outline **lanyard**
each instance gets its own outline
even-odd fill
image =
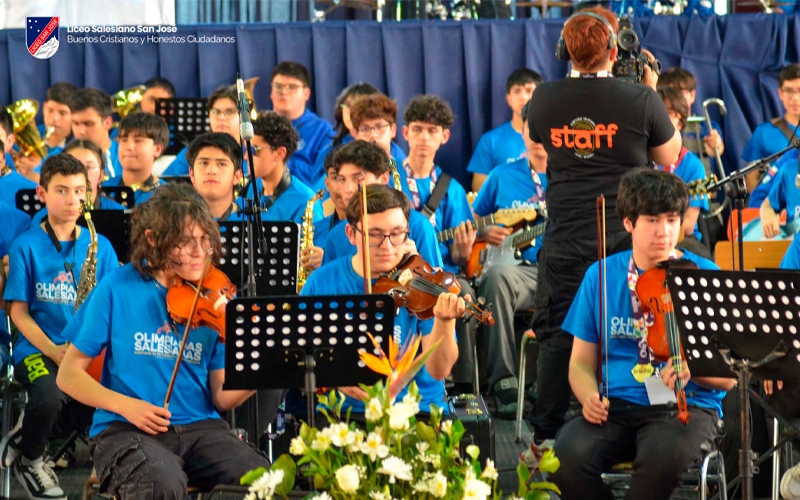
[[[676,163],[666,166],[658,166],[662,170],[674,174],[677,168],[682,162],[685,156],[688,151],[688,149],[682,146]]]
[[[73,269],[76,263],[75,254],[75,247],[77,246],[78,234],[77,224],[74,230],[74,243],[72,249],[72,262],[68,262],[62,253],[63,247],[55,233],[53,228],[49,221],[49,217],[46,218],[44,223],[46,231],[57,252],[62,258],[64,262],[64,269],[72,278],[73,284],[75,281],[73,271]]]
[[[627,278],[633,313],[633,323],[635,336],[638,340],[638,347],[639,364],[649,364],[653,359],[653,354],[646,342],[648,328],[654,321],[652,314],[643,311],[638,297],[636,293],[636,286],[638,282],[639,275],[633,257],[632,253],[629,262]],[[669,255],[669,260],[673,260],[677,258],[676,252],[672,250]]]
[[[529,164],[530,172],[535,186],[537,201],[541,202],[545,202],[545,191],[542,184],[538,174]]]
[[[238,207],[235,203],[231,203],[231,204],[218,220],[218,222],[226,222],[233,212],[238,212]]]
[[[405,159],[402,164],[406,175],[407,184],[412,196],[412,200],[411,200],[414,210],[419,211],[422,209],[422,204],[417,183],[413,175],[408,159]],[[430,195],[434,192],[435,187],[438,180],[438,174],[435,167],[431,170],[430,179]],[[431,223],[435,228],[435,213],[431,215]]]

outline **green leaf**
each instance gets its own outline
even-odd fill
[[[317,473],[314,477],[314,488],[320,490],[325,488],[326,484],[325,478],[321,475]]]
[[[297,465],[300,466],[304,465],[304,464],[312,462],[311,461],[311,457],[308,455],[302,457],[297,461]]]
[[[559,494],[561,493],[559,489],[555,483],[549,482],[533,482],[528,485],[530,490],[550,490],[555,492]]]
[[[524,497],[528,490],[527,483],[529,479],[531,474],[524,462],[519,462],[516,470],[518,478],[519,487],[518,488],[518,496]]]
[[[250,471],[240,478],[240,485],[247,486],[251,485],[259,478],[265,473],[267,472],[267,469],[263,467],[258,468]]]
[[[549,493],[540,490],[536,491],[530,491],[525,495],[525,500],[550,500],[550,496]]]
[[[435,440],[436,436],[435,430],[423,422],[417,422],[416,426],[416,430],[417,434],[423,441],[430,442]]]
[[[555,455],[554,450],[551,449],[544,452],[539,464],[538,468],[541,472],[546,473],[553,473],[557,471],[560,466],[560,461]]]
[[[285,497],[294,489],[295,479],[297,471],[297,466],[289,454],[283,454],[272,465],[271,470],[284,470],[284,477],[282,482],[275,490],[276,494]]]
[[[466,448],[466,454],[470,456],[473,460],[477,461],[480,455],[480,450],[478,446],[474,445],[468,445]]]
[[[452,425],[451,438],[451,443],[455,446],[459,443],[465,433],[465,429],[461,420],[454,420]]]
[[[336,424],[337,420],[331,416],[329,415],[328,411],[324,408],[318,408],[318,412],[325,416],[329,423],[332,424]]]
[[[435,404],[431,404],[429,410],[430,414],[430,418],[429,420],[430,424],[433,428],[437,428],[440,426],[442,414],[442,410]]]
[[[324,407],[330,407],[328,396],[323,394],[319,394],[321,395],[317,395],[319,405],[323,406]]]
[[[311,429],[304,421],[301,425],[299,432],[299,436],[302,438],[304,442],[308,443],[309,441],[309,434]]]

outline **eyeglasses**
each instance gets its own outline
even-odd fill
[[[304,87],[303,85],[297,84],[284,84],[273,82],[271,85],[272,90],[273,90],[277,93],[283,93],[284,91],[287,93],[293,93],[299,89]]]
[[[89,171],[99,171],[101,168],[100,164],[94,163],[84,163],[84,167]]]
[[[213,108],[209,110],[210,115],[217,117],[223,114],[227,118],[232,118],[238,114],[238,110],[234,108],[230,108],[222,110],[217,108]]]
[[[369,126],[363,126],[358,128],[358,133],[362,135],[369,135],[373,132],[377,132],[375,133],[381,134],[391,126],[387,123],[382,123],[384,124],[379,124],[371,127]]]
[[[783,94],[790,98],[797,96],[800,96],[800,89],[797,89],[788,88],[784,89],[780,89]]]
[[[208,254],[212,247],[210,238],[206,235],[198,239],[190,238],[183,238],[176,244],[176,248],[180,249],[183,254],[190,255],[199,253]]]
[[[385,234],[377,234],[369,233],[367,238],[369,246],[375,248],[382,246],[387,237],[388,237],[392,246],[396,247],[402,245],[408,240],[409,235],[409,231],[404,231],[404,232]],[[363,234],[362,230],[355,226],[353,226],[356,232]]]

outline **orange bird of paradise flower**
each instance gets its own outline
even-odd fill
[[[394,398],[414,377],[437,348],[442,340],[438,341],[418,358],[417,353],[421,344],[422,336],[417,334],[407,338],[402,347],[395,342],[393,336],[389,335],[389,357],[385,354],[380,345],[371,334],[367,332],[376,350],[380,352],[380,356],[376,356],[367,352],[362,352],[359,357],[369,369],[388,378],[387,385],[389,389],[390,397]]]

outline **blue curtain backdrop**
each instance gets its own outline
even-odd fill
[[[138,35],[139,43],[67,43],[67,32],[61,29],[59,50],[50,60],[38,60],[27,54],[23,30],[8,30],[0,34],[0,102],[7,103],[24,98],[43,100],[49,84],[66,80],[80,87],[97,87],[111,93],[159,75],[172,81],[181,97],[204,97],[220,85],[233,83],[238,71],[245,78],[262,77],[254,89],[258,109],[269,109],[269,74],[278,61],[294,60],[310,68],[314,80],[309,108],[332,122],[335,95],[345,86],[356,81],[368,81],[397,100],[401,110],[411,97],[424,92],[448,99],[457,117],[450,141],[439,151],[438,164],[468,186],[465,168],[481,134],[511,118],[505,99],[505,78],[515,69],[524,65],[542,73],[547,80],[563,77],[568,67],[553,56],[562,20],[519,20],[515,21],[350,23],[345,22],[179,26],[176,37],[201,36],[235,37],[235,43],[148,43],[143,35]],[[700,81],[694,114],[702,113],[701,102],[708,97],[721,97],[727,105],[728,115],[721,120],[714,108],[712,114],[723,126],[726,139],[726,164],[730,169],[756,125],[781,113],[776,91],[778,70],[787,63],[798,61],[800,50],[800,17],[755,14],[705,18],[661,17],[636,19],[635,26],[644,47],[652,50],[667,68],[678,64],[692,71]]]

